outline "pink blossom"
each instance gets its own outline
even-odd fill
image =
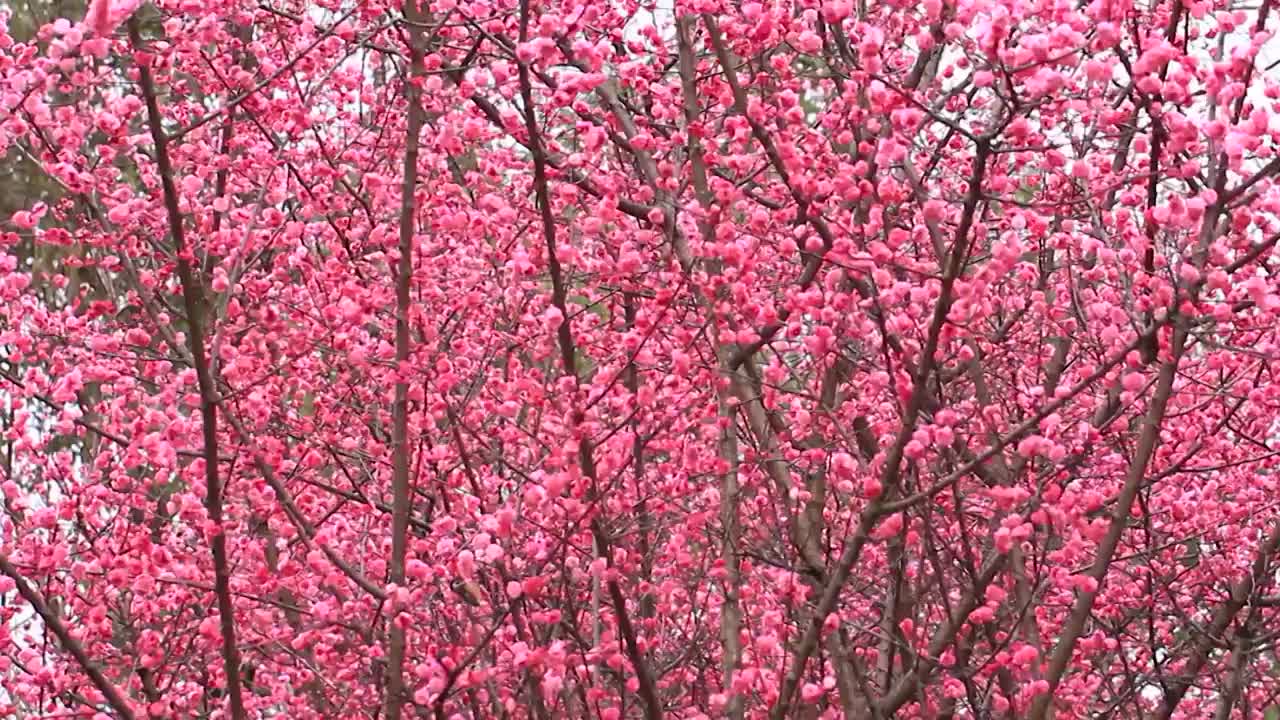
[[[105,37],[112,34],[116,28],[137,10],[142,5],[142,0],[91,0],[86,14],[85,23],[99,36]]]
[[[1266,63],[1275,23],[1263,4],[842,0],[652,3],[434,0],[426,6],[371,0],[313,7],[290,3],[92,0],[83,22],[57,17],[0,37],[0,145],[15,191],[0,228],[0,379],[4,438],[0,558],[0,716],[200,717],[492,717],[839,718],[850,706],[888,717],[1088,718],[1139,712],[1186,719],[1266,713],[1280,690],[1270,651],[1229,653],[1278,623],[1269,556],[1277,541],[1273,441],[1280,391],[1271,368],[1279,349],[1280,87]]]

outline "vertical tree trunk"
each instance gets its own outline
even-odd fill
[[[404,89],[408,109],[400,208],[396,289],[395,355],[398,374],[402,371],[411,354],[409,320],[417,210],[416,199],[420,135],[425,119],[418,80],[423,76],[424,38],[422,28],[424,13],[416,0],[408,0],[403,7],[408,26],[410,73]],[[393,484],[392,517],[392,549],[388,582],[398,586],[404,583],[409,521],[412,499],[410,476],[411,447],[408,441],[408,381],[398,375],[394,391],[392,442]],[[397,613],[392,612],[389,630],[385,707],[387,720],[400,720],[406,692],[403,671],[406,649],[406,633]]]

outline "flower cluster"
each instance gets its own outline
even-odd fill
[[[1280,73],[1279,8],[1214,0],[766,0],[91,0],[83,17],[30,20],[0,13],[0,164],[41,187],[0,223],[0,717],[111,718],[973,718],[1272,718],[1280,707],[1277,438],[1280,409]]]

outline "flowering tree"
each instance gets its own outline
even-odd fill
[[[0,383],[4,408],[0,535],[0,715],[22,718],[970,718],[1274,718],[1280,694],[1277,439],[1280,343],[1280,83],[1273,0],[1239,8],[1230,0],[923,0],[679,0],[652,5],[634,0],[92,0],[84,14],[43,23],[20,42],[0,13],[0,152],[41,172],[50,191],[0,221]]]

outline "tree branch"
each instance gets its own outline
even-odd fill
[[[174,244],[175,256],[189,328],[189,347],[197,377],[201,407],[206,493],[205,503],[210,522],[216,527],[211,540],[224,669],[232,720],[247,719],[241,688],[239,650],[237,644],[223,516],[222,486],[219,474],[219,441],[217,431],[217,393],[205,351],[204,317],[207,305],[203,284],[192,269],[193,251],[187,246],[174,175],[150,66],[144,62],[138,66],[141,88],[147,109],[147,121],[154,146],[170,234]],[[138,50],[143,46],[136,19],[131,17],[128,23],[130,42]]]
[[[90,659],[82,644],[69,632],[62,621],[37,590],[30,586],[24,577],[5,555],[0,554],[0,572],[13,580],[19,593],[34,609],[44,623],[54,634],[67,652],[71,654],[94,685],[103,695],[107,703],[123,720],[132,720],[136,717],[130,703],[121,692]]]

